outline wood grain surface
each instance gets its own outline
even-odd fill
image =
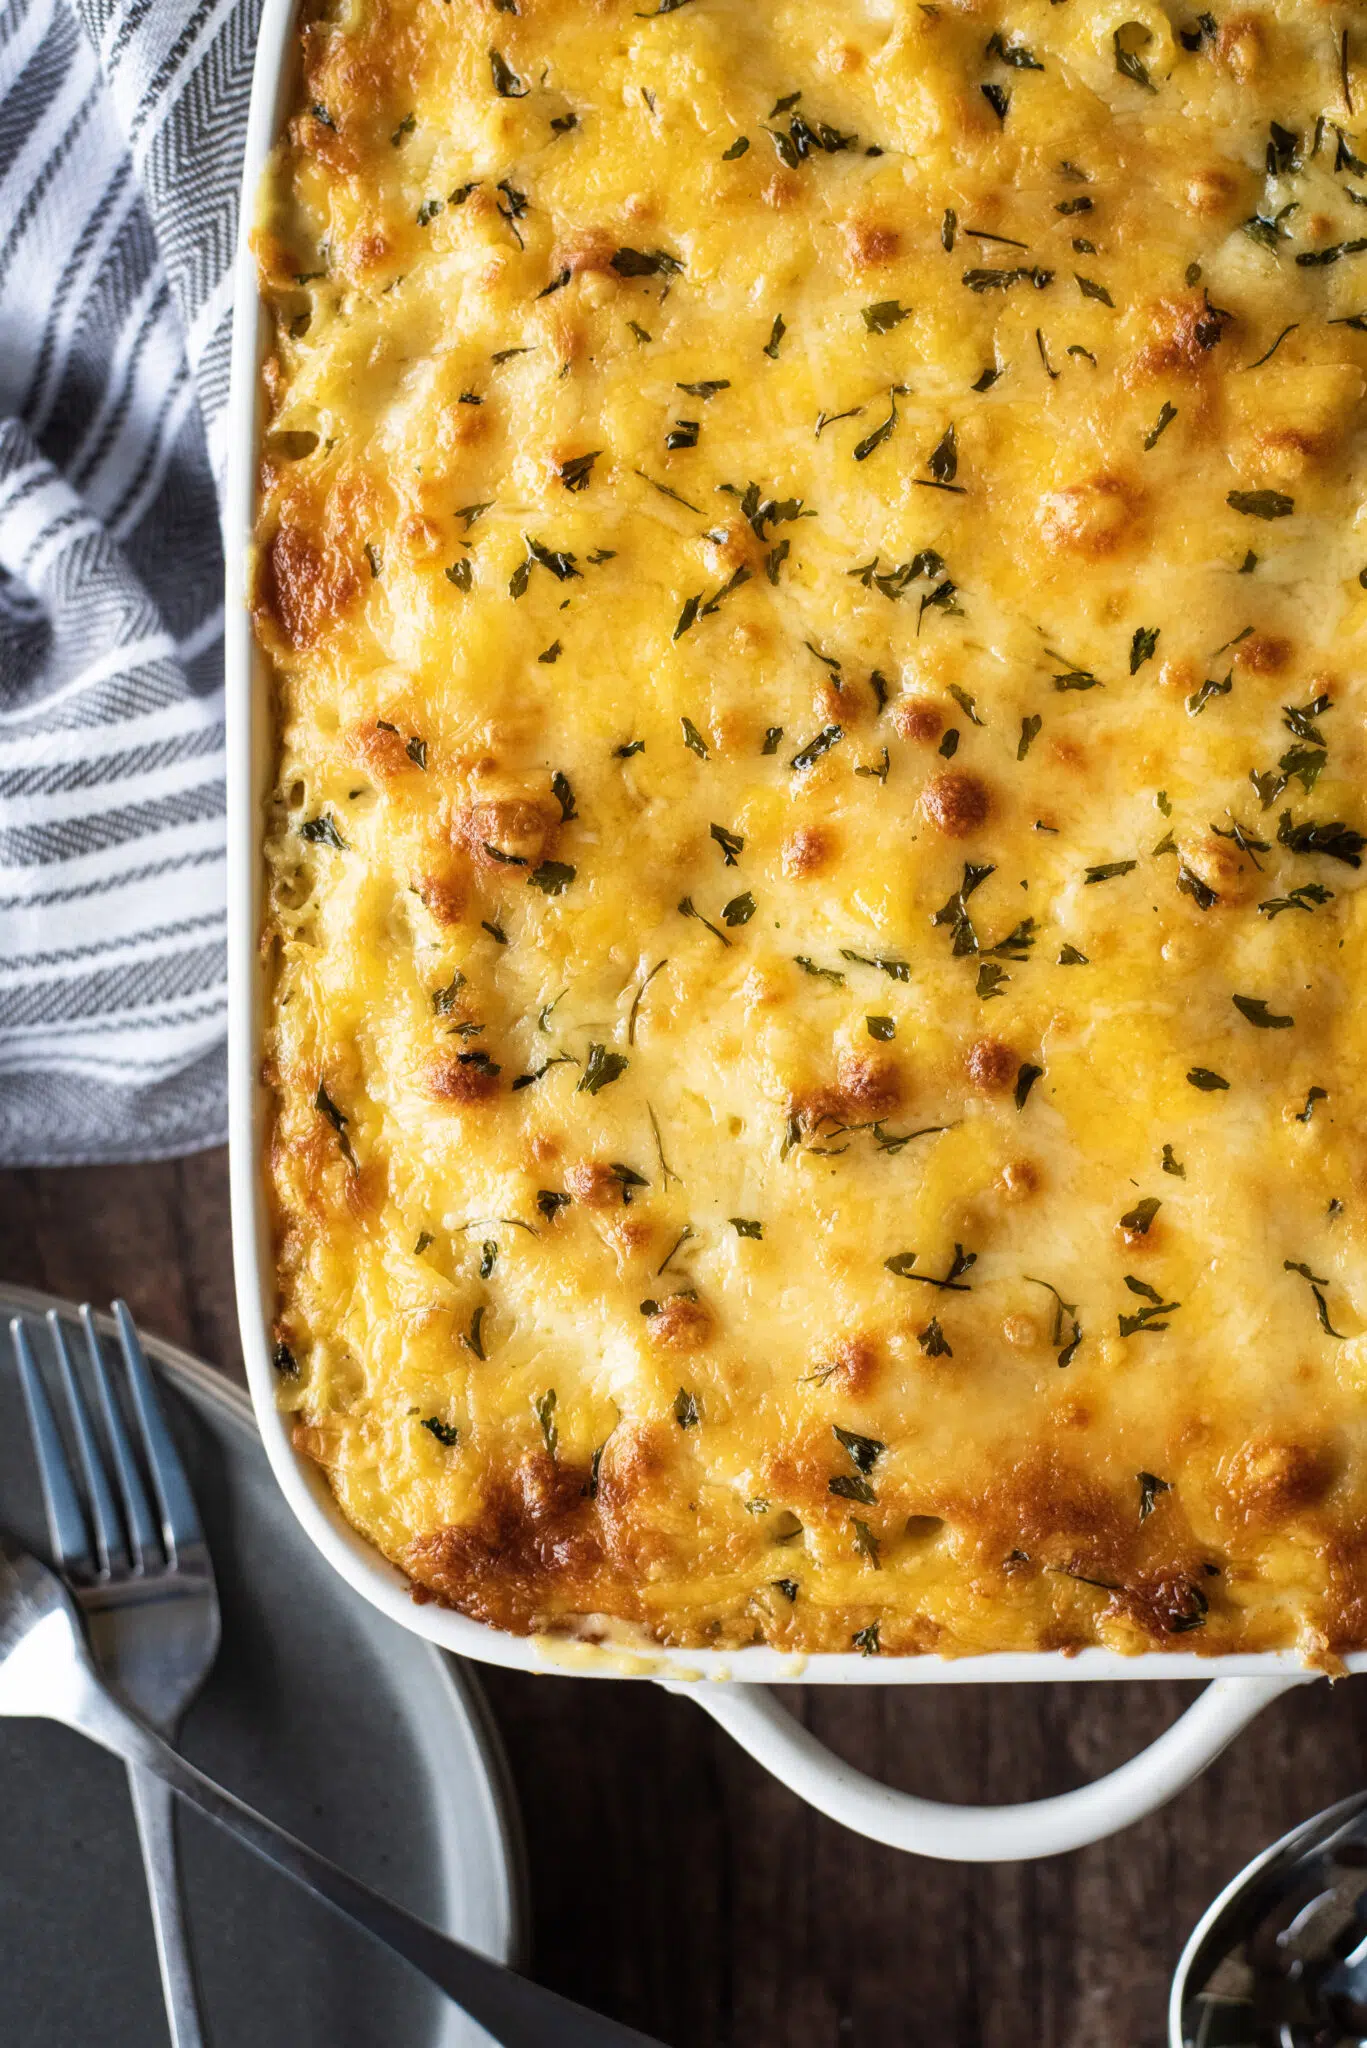
[[[490,1670],[482,1675],[509,1753],[529,1844],[535,1972],[547,1982],[680,2048],[1150,2048],[1163,2048],[1167,1986],[1184,1937],[1207,1902],[1246,1859],[1289,1826],[1364,1783],[1367,1686],[1320,1684],[1277,1701],[1196,1786],[1158,1815],[1094,1849],[1041,1863],[975,1869],[911,1859],[866,1843],[806,1809],[731,1744],[696,1707],[649,1687]],[[136,1168],[0,1172],[0,1277],[98,1303],[121,1291],[144,1326],[241,1377],[232,1293],[225,1155],[218,1152]],[[1003,1801],[1045,1796],[1113,1767],[1169,1723],[1194,1688],[1155,1684],[795,1691],[800,1716],[840,1753],[893,1784],[941,1797]]]

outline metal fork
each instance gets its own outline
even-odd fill
[[[54,1417],[24,1317],[9,1324],[42,1487],[53,1557],[83,1612],[93,1654],[101,1673],[158,1732],[171,1739],[214,1662],[220,1642],[220,1618],[212,1564],[186,1475],[158,1404],[149,1369],[128,1306],[120,1299],[112,1304],[126,1379],[126,1389],[155,1503],[154,1514],[91,1308],[82,1304],[80,1314],[113,1482],[58,1312],[49,1310],[46,1320],[84,1484],[84,1501]],[[204,2048],[181,1894],[173,1819],[174,1795],[158,1777],[130,1763],[129,1781],[151,1905],[157,1953],[172,2048]]]

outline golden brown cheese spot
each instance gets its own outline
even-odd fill
[[[1130,381],[1152,380],[1157,377],[1192,377],[1212,367],[1213,355],[1229,329],[1231,316],[1226,308],[1213,308],[1204,294],[1196,293],[1154,301],[1149,308],[1150,335],[1128,373]]]
[[[548,812],[535,802],[521,798],[502,798],[476,802],[465,808],[458,821],[459,836],[470,851],[477,866],[488,870],[511,867],[536,868],[545,858],[554,824]]]
[[[1018,1159],[1007,1163],[1003,1168],[1000,1178],[1000,1185],[1007,1198],[1014,1202],[1022,1202],[1030,1199],[1042,1187],[1042,1177],[1035,1163],[1026,1159]]]
[[[342,550],[308,528],[283,522],[261,557],[257,585],[257,616],[272,616],[289,647],[304,652],[317,644],[355,601],[362,587],[355,565]]]
[[[836,1388],[853,1399],[859,1399],[873,1392],[882,1371],[882,1353],[877,1341],[869,1335],[857,1333],[838,1339],[818,1352],[814,1361],[813,1374],[821,1384]]]
[[[1139,490],[1118,476],[1107,474],[1049,493],[1040,504],[1039,528],[1042,541],[1053,551],[1099,561],[1117,552],[1135,534],[1141,501]]]
[[[712,1333],[712,1317],[704,1305],[679,1293],[662,1301],[657,1312],[646,1319],[651,1342],[662,1349],[685,1352],[697,1350],[707,1343]]]
[[[1238,184],[1227,170],[1214,166],[1197,169],[1189,176],[1185,190],[1186,201],[1192,212],[1206,217],[1217,216],[1229,210],[1238,198]]]
[[[906,740],[929,745],[938,741],[945,727],[945,716],[939,705],[932,699],[922,696],[911,696],[901,700],[893,707],[891,715],[894,726],[899,735]]]
[[[376,782],[384,783],[402,774],[414,772],[415,764],[408,752],[404,738],[392,721],[363,723],[353,728],[344,738],[344,747],[348,758]]]
[[[423,905],[440,925],[452,927],[463,922],[469,906],[469,887],[467,877],[448,867],[440,873],[426,873],[419,875],[413,884]]]
[[[1265,59],[1265,29],[1259,17],[1249,12],[1228,17],[1221,25],[1215,44],[1217,58],[1240,83],[1247,83],[1257,75]]]
[[[1270,1527],[1321,1503],[1335,1481],[1338,1461],[1332,1449],[1323,1442],[1288,1440],[1265,1434],[1248,1441],[1231,1459],[1224,1478],[1234,1508],[1245,1522]]]
[[[543,1454],[526,1458],[509,1479],[493,1479],[475,1519],[423,1535],[409,1545],[400,1559],[418,1594],[500,1628],[528,1632],[543,1613],[579,1602],[585,1610],[602,1604],[593,1595],[607,1565],[596,1511],[588,1496],[589,1470],[556,1462]]]
[[[1257,867],[1252,856],[1242,852],[1234,840],[1222,838],[1210,831],[1179,839],[1178,846],[1181,865],[1214,892],[1221,906],[1245,906],[1262,893],[1266,877]],[[1187,897],[1188,901],[1196,908],[1195,897]]]
[[[982,829],[992,809],[991,797],[986,784],[975,774],[949,769],[932,777],[923,788],[920,800],[922,809],[929,822],[948,838],[959,839],[970,837]]]
[[[834,1082],[793,1101],[789,1110],[803,1128],[813,1133],[826,1124],[840,1124],[880,1119],[892,1113],[902,1101],[902,1079],[898,1063],[889,1056],[846,1050],[838,1055]]]
[[[1254,676],[1277,675],[1283,672],[1290,662],[1293,650],[1291,642],[1276,635],[1257,633],[1245,639],[1235,651],[1235,664]]]
[[[899,230],[889,223],[871,218],[859,217],[844,224],[841,230],[847,253],[847,261],[850,271],[857,276],[863,271],[887,265],[897,258],[901,250],[902,238]]]
[[[436,1101],[458,1107],[471,1107],[490,1103],[501,1091],[501,1077],[496,1064],[476,1054],[443,1051],[431,1056],[425,1065],[424,1078],[427,1093]]]
[[[589,1208],[600,1209],[621,1205],[625,1191],[621,1178],[606,1161],[584,1159],[567,1165],[565,1173],[566,1189],[576,1201]]]
[[[805,826],[796,829],[785,838],[782,848],[782,866],[785,876],[795,879],[818,873],[829,863],[832,851],[831,835],[823,827]]]
[[[965,1056],[964,1069],[971,1087],[985,1094],[1003,1094],[1013,1088],[1021,1063],[1020,1056],[1013,1047],[997,1039],[984,1037],[974,1041]]]

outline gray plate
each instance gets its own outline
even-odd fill
[[[229,1787],[396,1900],[501,1961],[520,1960],[520,1844],[502,1758],[468,1671],[355,1598],[304,1537],[273,1481],[244,1396],[204,1365],[149,1340],[169,1420],[185,1459],[213,1551],[223,1608],[223,1651],[181,1735],[185,1754]],[[144,1887],[122,1766],[68,1731],[40,1723],[0,1722],[0,2042],[14,2048],[156,2048],[166,2038]],[[182,1858],[212,2048],[487,2048],[487,2037],[413,1973],[193,1814],[181,1817]],[[44,1520],[6,1331],[0,1354],[0,1520],[45,1555]],[[58,1306],[46,1298],[5,1289],[0,1316]]]

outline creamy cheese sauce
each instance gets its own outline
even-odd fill
[[[349,1517],[430,1596],[510,1628],[684,1644],[960,1654],[1023,1647],[1297,1648],[1324,1663],[1367,1638],[1362,951],[1367,283],[1367,28],[1356,11],[1286,0],[1208,15],[1144,6],[689,1],[649,14],[618,0],[346,0],[305,27],[299,101],[265,192],[256,248],[277,331],[261,477],[255,617],[276,678],[280,759],[267,825],[281,1395]]]

